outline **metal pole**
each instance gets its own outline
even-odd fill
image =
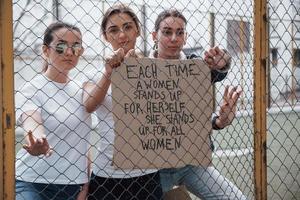
[[[146,57],[147,51],[147,37],[146,30],[147,32],[146,28],[147,30],[146,26],[147,27],[146,25],[147,21],[146,14],[146,6],[145,1],[142,6],[142,30],[143,46],[143,53]]]
[[[215,45],[215,13],[211,12],[209,14],[209,25],[210,41],[210,47],[214,47]],[[216,108],[216,100],[215,102],[216,96],[216,89],[214,84],[212,87],[212,94],[214,98],[213,105],[213,110],[217,109]]]
[[[53,7],[52,5],[53,9],[53,14],[54,20],[59,20],[60,16],[58,15],[60,15],[59,8],[59,0],[53,0]]]

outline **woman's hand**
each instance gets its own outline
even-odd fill
[[[125,56],[124,50],[123,48],[119,48],[119,49],[113,52],[114,53],[110,55],[105,58],[105,63],[106,75],[109,76],[112,74],[113,69],[119,67],[123,61]]]
[[[34,156],[44,155],[47,157],[49,157],[53,152],[52,148],[50,146],[47,141],[46,137],[39,138],[35,138],[33,135],[32,131],[29,131],[27,135],[27,140],[28,144],[24,144],[23,147],[28,153]]]
[[[82,189],[77,196],[77,199],[75,200],[86,200],[86,199],[88,195],[88,189],[89,183],[87,183],[83,185],[82,188]]]
[[[219,116],[216,121],[216,125],[220,128],[222,129],[223,128],[226,126],[230,125],[235,117],[236,112],[237,102],[239,98],[242,93],[242,89],[237,87],[232,87],[226,86],[223,97],[223,102],[221,106],[221,108],[219,112]]]
[[[135,49],[130,49],[125,56],[125,58],[130,58],[128,57],[134,58],[138,58],[138,56],[135,52]]]
[[[217,70],[221,70],[229,66],[231,60],[231,56],[227,53],[227,51],[221,49],[217,46],[218,47],[211,48],[207,51],[205,51],[204,55],[204,59],[207,64],[208,64],[211,69]]]

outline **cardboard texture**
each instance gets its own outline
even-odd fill
[[[189,60],[165,60],[145,58],[129,58],[124,61],[122,65],[115,70],[112,76],[112,85],[113,115],[115,123],[114,131],[115,129],[114,154],[113,163],[116,168],[129,169],[135,169],[179,167],[187,164],[207,166],[211,163],[211,152],[209,139],[209,135],[212,130],[211,121],[211,117],[213,110],[213,100],[210,70],[206,64],[202,61],[197,59]]]

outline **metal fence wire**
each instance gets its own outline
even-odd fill
[[[299,146],[300,142],[299,137],[299,111],[300,89],[300,35],[299,27],[300,23],[300,1],[295,1],[291,2],[285,1],[270,1],[268,4],[269,14],[269,18],[268,22],[269,26],[269,67],[268,71],[269,79],[268,91],[269,95],[269,108],[267,112],[267,165],[268,197],[271,199],[299,199],[300,190],[299,161]]]
[[[239,86],[243,91],[238,101],[236,116],[232,123],[221,130],[213,130],[212,137],[214,148],[212,155],[212,165],[218,174],[215,183],[212,175],[206,177],[195,172],[192,176],[195,182],[219,188],[221,193],[232,193],[231,199],[255,199],[254,172],[254,163],[253,92],[254,88],[253,79],[254,3],[250,0],[241,1],[235,0],[226,1],[220,0],[215,1],[207,0],[196,1],[188,0],[171,1],[159,0],[152,1],[138,0],[113,1],[91,0],[13,0],[14,81],[15,85],[16,116],[24,116],[20,114],[28,110],[28,104],[43,112],[43,107],[50,106],[51,113],[42,113],[42,120],[32,122],[32,133],[37,132],[46,120],[53,123],[51,127],[43,127],[45,133],[55,135],[54,140],[49,142],[54,152],[48,157],[43,156],[27,157],[22,145],[26,143],[26,127],[22,126],[22,120],[17,117],[16,136],[16,180],[19,185],[23,181],[46,184],[45,188],[41,189],[41,195],[46,199],[47,193],[43,191],[53,183],[62,183],[68,185],[82,183],[83,177],[88,176],[88,169],[107,178],[114,177],[109,171],[112,158],[103,152],[112,152],[114,126],[110,122],[109,106],[101,105],[90,117],[77,115],[83,107],[81,98],[83,83],[87,81],[93,82],[102,76],[106,58],[112,53],[112,49],[101,33],[100,26],[106,10],[118,2],[127,5],[138,15],[141,28],[135,51],[147,57],[151,52],[154,42],[151,34],[154,30],[155,19],[163,10],[175,8],[183,13],[187,20],[186,30],[187,38],[183,51],[186,55],[195,54],[202,58],[206,49],[217,46],[228,51],[232,57],[231,66],[225,79],[213,84],[212,96],[214,113],[218,113],[223,102],[222,98],[226,85]],[[269,27],[268,45],[269,49],[267,83],[268,98],[267,121],[267,185],[268,199],[300,199],[300,159],[299,155],[300,139],[300,102],[300,0],[271,0],[267,2],[268,12],[267,20]],[[44,31],[53,21],[62,21],[76,26],[81,30],[84,52],[75,68],[70,71],[71,81],[77,91],[66,91],[65,86],[56,84],[53,90],[47,90],[48,85],[43,85],[36,77],[42,73],[44,63],[47,61],[42,51]],[[207,199],[213,192],[202,196],[190,188],[194,186],[185,184],[186,177],[176,181],[178,186],[183,185],[188,192],[182,197],[173,190],[174,194],[165,195],[170,199]],[[142,122],[133,116],[122,123],[126,130],[135,126],[133,119]],[[128,169],[123,171],[118,180],[122,181],[138,171]],[[102,191],[108,198],[120,182],[116,182],[111,188]],[[58,94],[68,95],[65,103],[52,97]],[[78,167],[88,156],[92,166]],[[189,84],[183,91],[194,90],[196,95],[204,96]],[[121,98],[135,100],[127,92],[122,91]],[[135,199],[138,192],[130,197],[119,197],[119,199]],[[87,144],[87,148],[79,151],[79,145]],[[68,164],[61,169],[56,168],[63,162]],[[29,199],[25,196],[17,196],[18,199]],[[76,138],[70,143],[70,136]],[[27,114],[28,119],[35,114]],[[194,132],[198,132],[194,127],[190,127]],[[36,105],[35,99],[42,104]],[[40,169],[39,165],[48,167]],[[233,185],[223,186],[229,182]],[[163,162],[169,162],[167,157]],[[61,195],[67,195],[58,193],[57,198]],[[58,132],[65,129],[65,133]],[[90,199],[95,194],[90,194]],[[160,156],[157,150],[157,158]]]

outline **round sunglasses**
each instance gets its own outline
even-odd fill
[[[83,52],[83,48],[81,44],[77,43],[76,43],[71,46],[70,46],[66,43],[59,43],[54,46],[50,46],[59,54],[65,54],[68,48],[71,48],[72,49],[72,53],[76,56],[81,56]]]

